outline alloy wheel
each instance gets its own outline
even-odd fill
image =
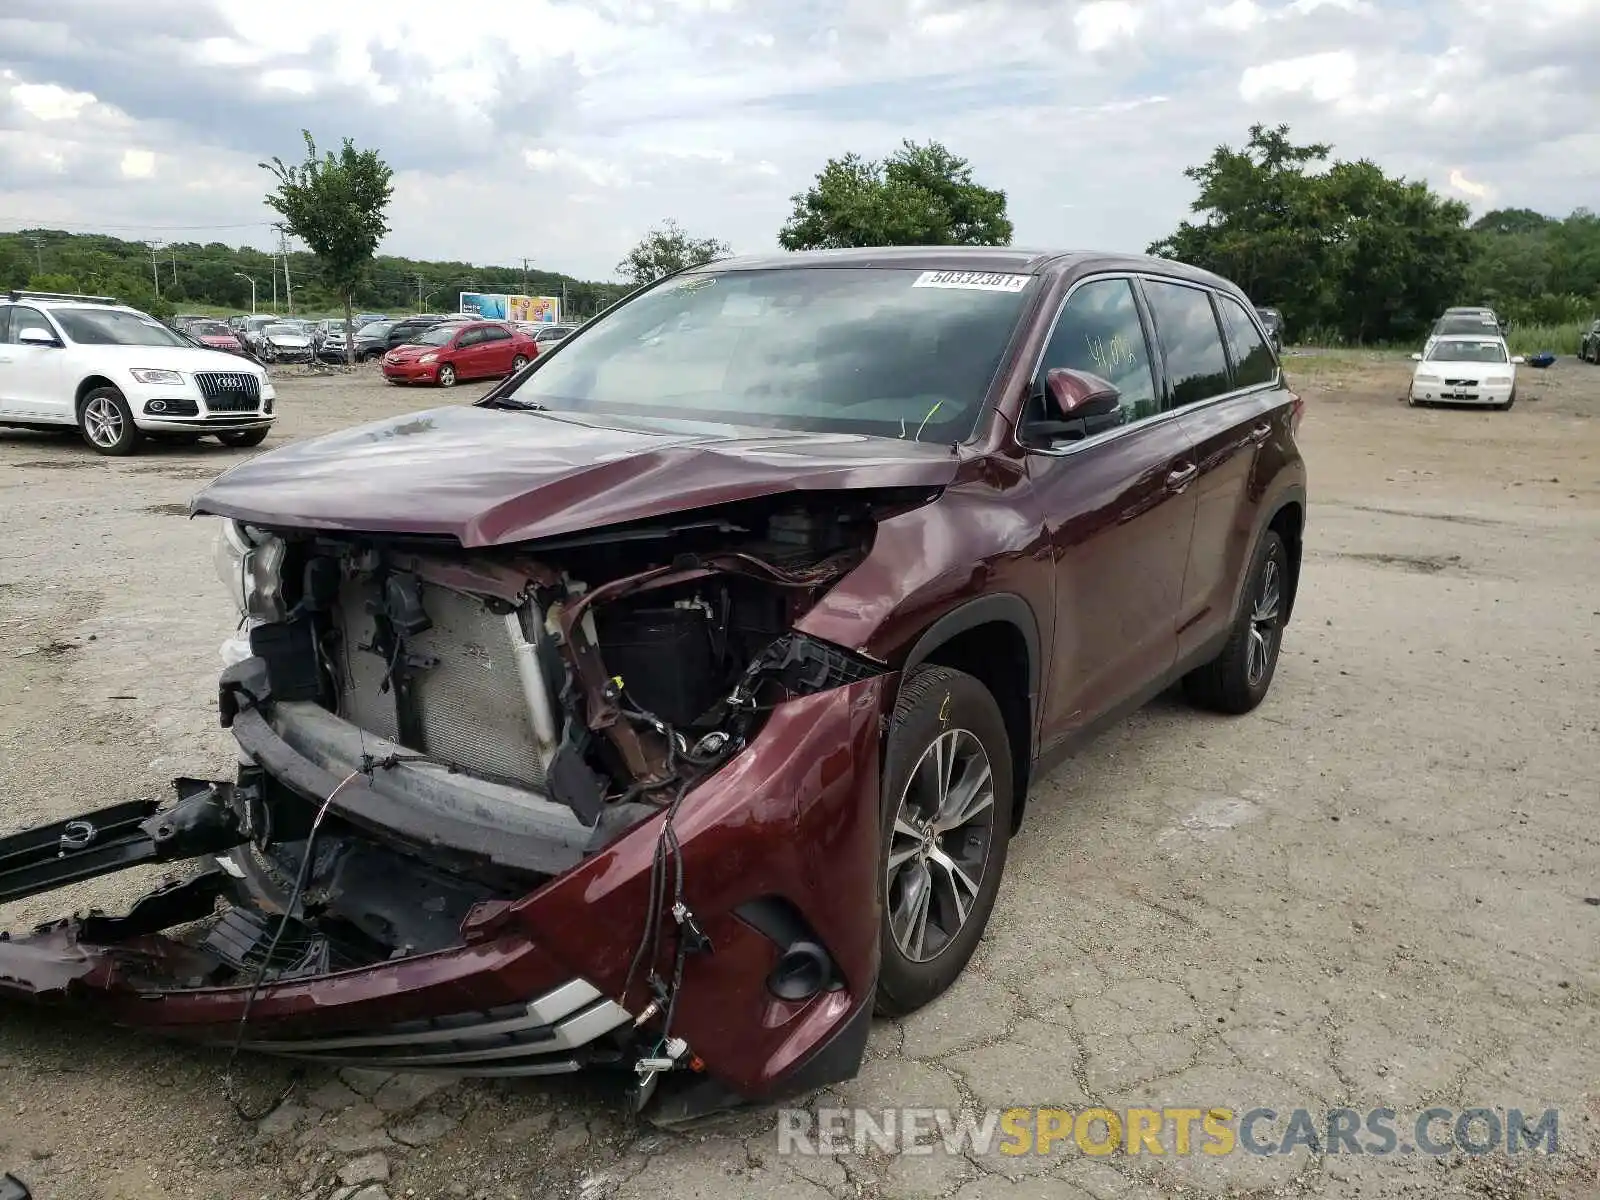
[[[977,900],[994,834],[995,794],[990,760],[979,738],[967,729],[947,729],[929,745],[908,776],[891,833],[886,872],[886,894],[890,928],[900,952],[909,960],[926,963],[938,957],[962,930]]]
[[[1258,686],[1269,668],[1280,632],[1280,615],[1282,595],[1282,569],[1276,557],[1269,557],[1264,564],[1259,585],[1251,610],[1247,649],[1247,682],[1252,687]]]
[[[84,410],[84,430],[95,445],[106,448],[116,447],[122,436],[124,427],[123,418],[115,402],[108,397],[100,396],[90,400]]]

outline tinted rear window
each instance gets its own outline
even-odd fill
[[[1229,390],[1227,360],[1220,333],[1208,293],[1201,289],[1160,281],[1147,280],[1144,286],[1155,320],[1157,335],[1164,349],[1172,405],[1176,407],[1202,401]]]

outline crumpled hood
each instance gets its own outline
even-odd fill
[[[955,478],[959,461],[950,446],[844,434],[809,434],[730,426],[667,430],[612,417],[593,418],[476,407],[442,407],[290,445],[248,460],[219,477],[195,498],[190,510],[277,527],[452,536],[468,548],[514,543],[745,499],[793,491],[945,486]]]

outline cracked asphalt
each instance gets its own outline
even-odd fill
[[[911,1019],[877,1022],[861,1076],[800,1104],[811,1114],[831,1108],[1152,1107],[1397,1110],[1402,1119],[1427,1107],[1560,1110],[1559,1155],[1144,1154],[846,1153],[779,1155],[776,1111],[761,1108],[671,1133],[633,1123],[610,1079],[471,1083],[359,1072],[309,1074],[266,1120],[241,1122],[222,1095],[221,1058],[18,1007],[0,1008],[0,1163],[46,1200],[190,1197],[389,1198],[916,1197],[1143,1200],[1232,1196],[1589,1198],[1600,1194],[1595,1132],[1600,1113],[1600,441],[1600,369],[1566,359],[1545,373],[1526,369],[1512,413],[1407,409],[1399,400],[1410,364],[1396,355],[1290,356],[1287,369],[1309,402],[1302,436],[1313,490],[1300,599],[1271,695],[1253,716],[1220,720],[1164,696],[1037,785],[986,939],[955,989]],[[210,530],[181,516],[193,490],[244,453],[197,445],[111,462],[64,438],[0,430],[0,830],[163,789],[173,775],[226,775],[233,755],[214,715],[217,648],[233,621],[210,562]],[[444,399],[385,387],[371,376],[283,379],[275,444]],[[0,927],[24,927],[76,907],[126,904],[151,878],[128,875],[0,909]],[[290,1080],[284,1065],[249,1059],[235,1069],[250,1104],[268,1101]]]

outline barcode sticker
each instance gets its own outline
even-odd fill
[[[1020,274],[939,270],[923,271],[914,282],[912,287],[989,291],[1013,293],[1024,290],[1032,276]]]

